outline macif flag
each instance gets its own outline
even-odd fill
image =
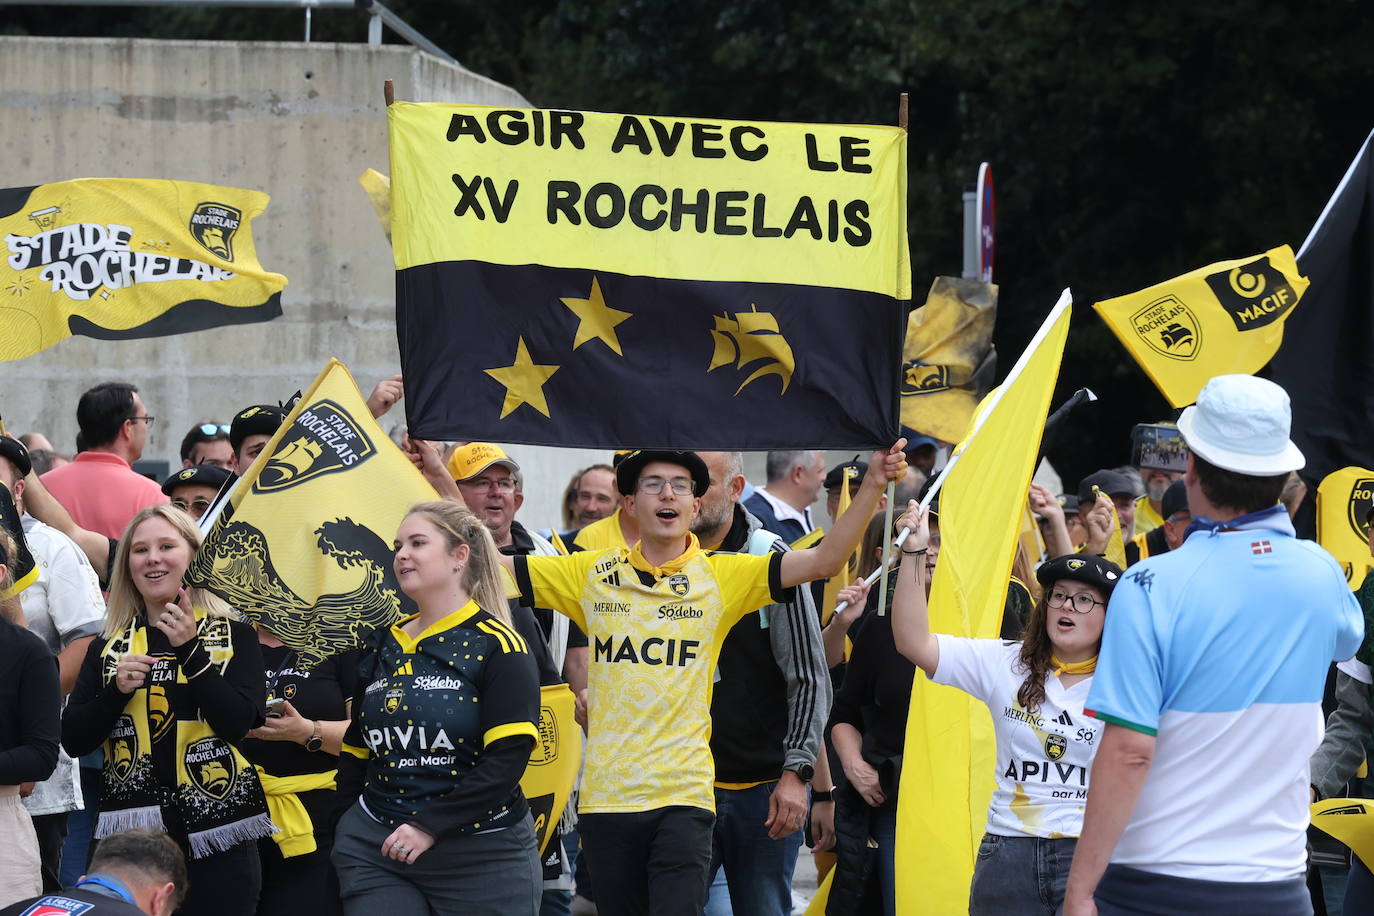
[[[1268,363],[1283,340],[1285,323],[1306,291],[1309,281],[1301,275],[1290,247],[1285,245],[1256,257],[1218,262],[1129,295],[1097,303],[1094,309],[1175,408],[1190,405],[1210,379],[1221,374],[1254,374]]]
[[[1297,254],[1298,263],[1311,282],[1302,307],[1290,320],[1291,329],[1270,365],[1270,378],[1286,390],[1292,402],[1292,438],[1308,461],[1301,474],[1311,487],[1328,474],[1347,465],[1366,465],[1374,458],[1374,136],[1371,132]]]
[[[931,632],[995,639],[1000,628],[1013,561],[1042,431],[1055,387],[1070,320],[1070,297],[1067,289],[1007,377],[978,409],[972,430],[952,458],[941,487],[939,508],[941,547],[929,598]],[[896,861],[906,863],[896,876],[896,911],[900,913],[966,914],[972,872],[995,779],[996,741],[986,705],[960,690],[932,683],[919,670],[913,682],[898,801]]]
[[[0,239],[4,243],[0,287],[6,294],[0,313],[0,362],[30,356],[74,334],[108,341],[158,337],[227,325],[266,321],[281,315],[280,292],[288,280],[263,269],[257,258],[250,222],[267,207],[268,195],[255,191],[169,180],[81,179],[32,187],[0,190]]]
[[[340,652],[357,646],[368,629],[389,626],[414,608],[395,583],[391,546],[400,523],[413,504],[437,498],[434,490],[376,423],[347,368],[331,359],[233,490],[228,505],[215,522],[186,576],[189,583],[208,588],[294,649],[307,669]]]
[[[392,241],[397,271],[397,320],[410,431],[416,437],[592,447],[726,448],[871,447],[897,438],[901,324],[910,295],[905,230],[906,133],[899,128],[716,121],[397,102],[389,107]]]
[[[923,306],[910,312],[904,344],[901,395],[901,425],[948,443],[962,440],[976,406],[992,385],[997,356],[991,340],[996,322],[998,286],[977,280],[936,277]]]

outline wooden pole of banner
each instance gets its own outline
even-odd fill
[[[896,481],[889,481],[887,486],[884,522],[884,532],[891,532],[894,520]],[[909,93],[903,92],[899,94],[898,125],[903,131],[907,131],[909,122]],[[889,576],[883,575],[880,581],[880,591],[878,607],[878,615],[886,615],[887,593],[889,586]],[[890,566],[894,545],[885,535],[883,542],[883,553],[879,569],[885,572]]]
[[[384,80],[384,92],[385,104],[389,107],[395,100],[394,81],[390,79]]]

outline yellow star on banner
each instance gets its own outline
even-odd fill
[[[514,364],[509,366],[483,370],[483,371],[507,388],[500,416],[502,420],[523,404],[528,404],[548,418],[552,418],[542,387],[560,367],[556,365],[537,365],[533,363],[523,337],[519,337]]]
[[[633,314],[606,306],[598,281],[594,275],[589,295],[586,299],[572,298],[561,298],[562,302],[581,320],[572,346],[574,350],[590,340],[599,339],[618,355],[624,356],[614,328]]]

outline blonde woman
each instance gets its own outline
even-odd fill
[[[42,892],[39,849],[32,822],[20,800],[21,786],[48,778],[56,766],[60,690],[56,662],[41,639],[21,626],[0,615],[0,667],[7,675],[0,679],[0,838],[0,908]],[[0,594],[7,592],[13,582],[9,570],[17,549],[8,533],[0,529]]]
[[[407,916],[535,916],[540,906],[542,877],[533,826],[519,782],[536,739],[539,710],[538,671],[525,641],[510,624],[494,543],[484,523],[468,510],[448,501],[417,504],[401,523],[395,542],[394,568],[401,588],[416,604],[420,612],[367,637],[339,768],[339,799],[349,806],[335,832],[333,852],[346,914],[403,913]]]
[[[129,828],[163,829],[187,851],[190,892],[179,912],[191,916],[248,916],[255,911],[261,880],[256,840],[275,832],[256,773],[236,748],[246,732],[264,721],[265,683],[258,638],[251,627],[234,619],[231,609],[211,593],[183,587],[182,578],[200,544],[200,533],[185,512],[163,505],[144,509],[130,521],[115,555],[104,631],[90,646],[63,718],[63,744],[74,757],[103,746],[104,762],[97,838]]]

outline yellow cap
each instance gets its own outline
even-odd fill
[[[514,470],[519,470],[519,465],[498,445],[482,442],[472,442],[455,450],[448,461],[447,467],[455,481],[467,480],[476,476],[493,464],[500,463],[508,464]]]

